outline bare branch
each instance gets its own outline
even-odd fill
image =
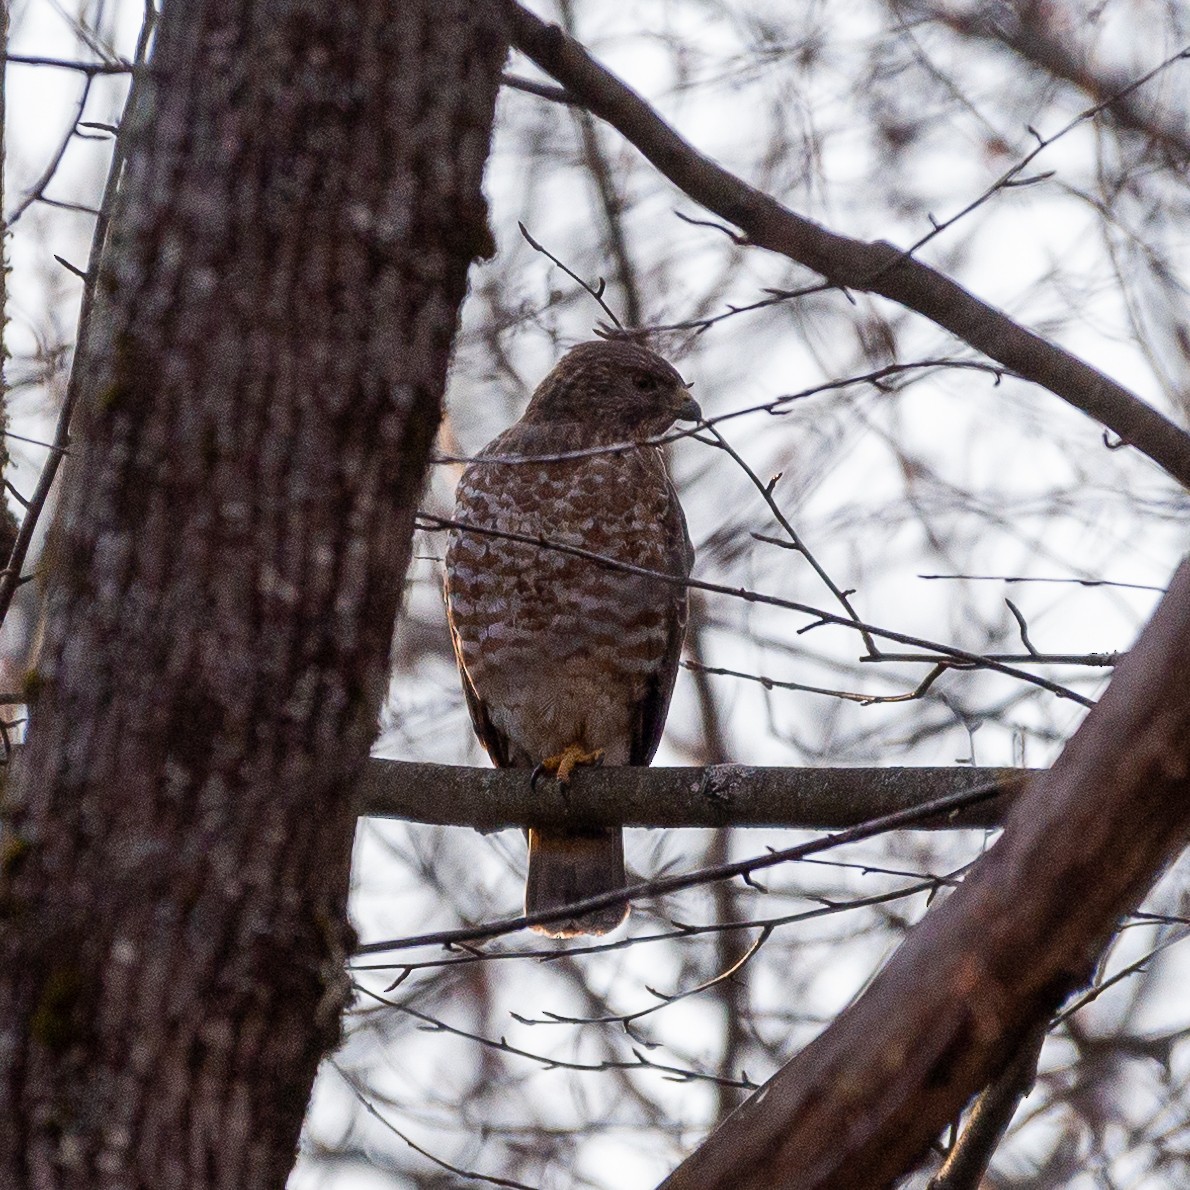
[[[937,369],[950,369],[981,372],[992,375],[998,383],[1005,370],[976,360],[945,358],[933,358],[886,365],[865,374],[827,381],[802,390],[782,394],[763,402],[704,418],[697,425],[642,439],[526,456],[514,455],[482,455],[483,463],[513,466],[528,465],[621,453],[643,445],[663,446],[684,439],[697,439],[708,428],[757,413],[782,416],[792,404],[823,393],[840,391],[861,384],[872,384],[883,392],[891,389],[888,379],[908,378]],[[440,452],[431,459],[436,464],[469,464],[482,456]],[[538,244],[532,245],[564,269],[582,286],[591,292],[584,282]],[[625,331],[625,337],[674,328],[648,327]],[[788,542],[755,534],[760,539],[791,548]]]
[[[332,1060],[330,1064],[345,1082],[365,1111],[401,1140],[411,1149],[440,1168],[466,1181],[475,1181],[516,1190],[536,1190],[526,1183],[491,1175],[487,1175],[452,1164],[421,1146],[393,1124],[377,1107],[368,1094],[346,1070]]]
[[[1037,145],[990,185],[953,215],[941,221],[930,216],[931,230],[916,241],[905,251],[911,256],[925,245],[989,201],[993,196],[1007,189],[1024,187],[1049,180],[1053,175],[1053,170],[1024,177],[1024,172],[1036,157],[1084,123],[1092,120],[1109,109],[1115,110],[1120,104],[1130,102],[1133,94],[1166,70],[1190,57],[1190,49],[1184,49],[1163,61],[1139,78],[1123,83],[1106,99],[1094,106],[1081,112],[1054,133],[1044,137],[1030,127]]]
[[[134,66],[130,63],[122,61],[91,63],[49,57],[12,54],[5,53],[4,61],[11,64],[58,68],[82,73],[88,76],[103,75],[126,74],[133,72]]]
[[[984,660],[1016,664],[1039,664],[1077,667],[1110,668],[1118,664],[1123,654],[1117,653],[1054,654],[1037,652],[1027,653],[1009,653],[989,652],[981,655]],[[893,662],[898,663],[923,663],[958,668],[963,667],[943,656],[918,653],[901,653],[883,652],[875,656],[860,656],[860,662],[869,663]]]
[[[710,435],[712,444],[727,453],[746,475],[768,507],[773,517],[787,534],[790,540],[779,544],[791,547],[803,556],[858,628],[869,655],[877,655],[878,649],[871,635],[861,625],[860,619],[850,600],[850,592],[841,589],[809,549],[776,501],[773,492],[778,476],[765,485],[757,474],[714,425],[704,422],[703,426]],[[759,539],[763,539],[757,534],[753,534]]]
[[[664,1183],[668,1190],[843,1185],[884,1185],[906,1172],[968,1098],[1002,1070],[1031,1027],[1052,1015],[1069,993],[1089,981],[1096,958],[1119,921],[1190,838],[1190,688],[1184,662],[1190,648],[1190,562],[1186,560],[1139,640],[1117,668],[1113,681],[1052,769],[1016,801],[1001,839],[971,867],[964,882],[924,919],[859,999],[737,1112]],[[847,1129],[830,1126],[845,1118]]]
[[[79,273],[84,282],[79,315],[77,341],[79,345],[55,429],[52,446],[28,505],[6,565],[0,573],[0,624],[5,618],[22,578],[21,572],[41,515],[47,504],[60,464],[69,451],[71,421],[87,369],[82,365],[88,339],[87,328],[91,320],[96,294],[96,284],[107,236],[108,225],[115,205],[126,149],[125,137],[118,133],[94,231],[86,270]],[[136,49],[136,66],[145,63],[153,21],[145,20]],[[140,92],[135,74],[124,107],[125,114],[134,111]],[[75,121],[84,111],[87,92],[85,88]],[[39,186],[42,190],[54,174],[50,169]],[[88,74],[86,87],[90,86],[93,76]]]
[[[546,248],[531,235],[523,223],[518,223],[518,230],[531,248],[545,256],[564,272],[595,300],[617,328],[621,327],[621,321],[603,297],[607,285],[602,277],[593,285],[582,278],[560,259]]]
[[[410,962],[352,963],[351,969],[357,972],[383,970],[398,975],[388,990],[398,986],[410,975],[419,970],[523,959],[551,962],[636,947],[649,943],[691,939],[701,936],[756,930],[771,933],[778,928],[836,916],[859,909],[886,905],[924,893],[933,896],[941,889],[959,883],[954,874],[914,878],[913,883],[884,892],[842,900],[830,900],[820,897],[810,898],[820,902],[814,908],[781,915],[756,918],[742,918],[726,923],[718,921],[696,924],[677,922],[672,929],[627,935],[614,941],[557,949],[553,947],[509,950],[482,950],[464,943],[448,945],[449,957]],[[625,1014],[586,1019],[572,1018],[571,1023],[598,1023],[621,1020]],[[535,1025],[556,1023],[561,1018],[529,1018],[514,1014],[521,1023]],[[842,863],[838,867],[854,867],[868,873],[881,872],[909,877],[910,873],[887,873],[886,869]],[[807,859],[806,864],[824,862]]]
[[[1021,583],[1042,583],[1079,585],[1087,588],[1106,587],[1151,591],[1164,594],[1166,587],[1154,585],[1094,578],[980,574],[917,574],[918,579],[925,580],[974,581],[996,581],[1008,584]]]
[[[56,148],[41,175],[16,206],[6,217],[6,225],[10,228],[16,225],[26,210],[41,198],[46,188],[54,178],[58,171],[71,140],[77,133],[77,125],[85,111],[93,78],[89,74],[85,80],[79,97],[76,104],[75,114],[66,132],[60,139]]]
[[[978,6],[970,10],[946,9],[916,0],[899,0],[890,6],[896,9],[905,3],[915,14],[939,21],[963,36],[994,42],[1006,48],[1047,75],[1068,81],[1095,102],[1092,112],[1104,111],[1120,127],[1154,140],[1177,161],[1190,159],[1190,141],[1184,129],[1160,118],[1159,112],[1133,94],[1138,84],[1120,76],[1104,75],[1095,71],[1085,56],[1072,51],[1071,29],[1065,28],[1060,34],[1051,22],[1053,14],[1042,4],[1017,4],[1008,19],[997,19]],[[1176,58],[1190,57],[1190,50],[1182,50]]]
[[[1008,801],[1029,771],[962,766],[931,768],[790,768],[718,765],[703,768],[627,767],[577,769],[567,788],[546,780],[531,788],[529,770],[483,769],[372,758],[367,763],[359,786],[358,811],[365,816],[390,817],[429,824],[466,826],[485,831],[524,826],[720,827],[726,826],[840,829],[915,808],[950,794],[996,787],[987,800],[942,818],[923,819],[911,825],[925,829],[984,828],[1000,825]]]
[[[572,106],[578,102],[563,88],[530,80],[506,72],[501,79],[502,84],[510,88],[564,105]]]
[[[423,1023],[428,1031],[446,1033],[475,1042],[486,1048],[533,1061],[548,1069],[564,1069],[581,1072],[602,1073],[611,1070],[653,1070],[681,1082],[704,1081],[715,1083],[726,1081],[735,1086],[755,1090],[756,1084],[747,1079],[726,1079],[713,1073],[656,1062],[634,1048],[634,1060],[608,1059],[593,1063],[573,1061],[537,1053],[512,1045],[503,1037],[497,1040],[450,1024],[408,1004],[386,998],[357,983],[354,989],[379,1003],[411,1016]]]
[[[501,530],[418,512],[419,529],[464,529],[471,533],[523,543],[585,559],[619,572],[644,575],[661,581],[756,603],[804,613],[815,618],[811,626],[832,625],[852,628],[868,635],[938,652],[956,663],[1002,673],[1088,707],[1094,706],[1094,701],[1060,684],[994,660],[987,656],[943,645],[790,600],[740,587],[733,587],[693,578],[682,578],[637,566],[575,546],[525,534]]]
[[[705,208],[743,230],[752,243],[801,263],[842,288],[879,294],[920,313],[994,359],[1084,411],[1152,459],[1185,486],[1190,487],[1190,435],[1119,384],[1055,344],[1030,331],[940,273],[884,241],[866,243],[834,233],[797,214],[698,152],[659,117],[644,100],[599,64],[579,44],[510,0],[503,0],[514,44],[593,112],[613,125],[682,191]]]
[[[477,926],[369,943],[357,948],[356,954],[364,955],[430,945],[455,944],[497,937],[530,927],[646,897],[653,897],[753,873],[929,820],[944,817],[1001,796],[1004,791],[1002,781],[995,781],[957,793],[947,795],[902,811],[896,811],[812,841],[759,856],[631,885],[621,891],[591,897],[569,905]],[[1009,770],[1024,780],[1031,775],[1025,770]]]
[[[1021,1101],[1029,1095],[1036,1081],[1037,1063],[1051,1023],[1047,1019],[1034,1026],[1011,1063],[979,1097],[962,1132],[951,1149],[941,1169],[930,1182],[927,1190],[979,1190],[991,1159]]]

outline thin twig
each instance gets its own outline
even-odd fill
[[[11,54],[5,53],[4,61],[11,64],[57,68],[80,72],[89,76],[133,73],[134,68],[133,64],[120,60],[111,62],[89,63],[51,57]]]
[[[940,875],[917,880],[912,884],[888,891],[844,900],[834,900],[823,897],[809,897],[818,903],[815,908],[783,915],[743,919],[726,923],[718,921],[699,924],[676,923],[673,929],[631,935],[614,941],[569,947],[565,950],[533,948],[502,951],[481,951],[466,943],[446,943],[446,950],[462,949],[466,954],[409,963],[351,963],[352,971],[380,971],[397,972],[397,978],[385,989],[390,992],[419,970],[504,960],[527,959],[547,963],[613,951],[655,942],[665,942],[755,929],[765,931],[839,915],[859,909],[877,907],[922,894],[933,895],[942,887],[952,886],[958,882],[953,875]],[[548,1020],[525,1019],[524,1024],[549,1024]]]
[[[815,686],[722,667],[712,667],[686,660],[683,667],[712,675],[732,677],[757,683],[766,689],[785,689],[821,695],[867,706],[915,701],[923,697],[943,673],[952,668],[974,668],[967,665],[957,665],[944,661],[937,663],[912,691],[890,695],[877,695]],[[884,660],[877,657],[862,657],[861,660]]]
[[[406,1144],[411,1149],[440,1168],[467,1181],[476,1181],[517,1190],[538,1190],[526,1183],[491,1175],[487,1175],[456,1166],[428,1151],[414,1141],[384,1116],[340,1065],[332,1059],[331,1064],[343,1079],[365,1111]]]
[[[482,458],[483,463],[516,466],[620,454],[644,445],[660,446],[697,436],[704,429],[758,413],[780,416],[789,411],[787,407],[817,395],[838,391],[860,384],[871,384],[880,388],[884,381],[918,372],[924,374],[938,368],[975,371],[992,375],[997,384],[1004,374],[1004,370],[980,361],[948,358],[930,358],[922,360],[886,365],[862,375],[827,381],[796,392],[782,394],[767,401],[707,417],[695,426],[639,440],[626,441],[572,450],[530,455],[467,455],[440,453],[432,457],[432,463],[443,465],[469,464]]]
[[[1016,621],[1022,643],[1026,648],[1028,656],[1032,659],[1040,655],[1029,639],[1027,619],[1014,602],[1006,598],[1005,603]]]
[[[504,73],[501,77],[502,84],[511,88],[564,105],[573,106],[579,103],[564,88],[531,80],[509,73]]]
[[[100,206],[84,278],[78,325],[76,354],[57,421],[52,445],[5,567],[0,573],[0,624],[5,620],[15,593],[22,580],[22,569],[40,517],[45,507],[61,462],[70,445],[70,423],[83,385],[88,349],[87,341],[96,292],[96,285],[110,221],[116,200],[120,175],[127,153],[127,135],[123,130],[135,122],[123,118],[133,111],[139,95],[136,75],[134,72],[121,121],[121,132],[116,136],[112,160]],[[146,12],[136,51],[135,62],[138,67],[145,61],[152,30],[152,21]]]
[[[42,174],[6,218],[7,227],[11,229],[19,221],[26,210],[39,200],[45,189],[53,179],[60,166],[70,142],[76,134],[77,124],[84,113],[89,96],[93,78],[89,75],[84,81],[79,100],[77,101],[75,114],[65,134],[61,139]]]
[[[1045,665],[1109,668],[1118,664],[1126,654],[1122,652],[1110,653],[1062,654],[1034,653],[989,653],[979,655],[985,660],[1014,664],[1023,663]],[[876,656],[860,656],[859,661],[865,663],[910,663],[943,664],[953,668],[970,668],[962,663],[952,661],[946,657],[922,653],[903,653],[883,652]]]
[[[387,998],[355,982],[356,990],[383,1005],[409,1015],[422,1022],[430,1031],[447,1033],[475,1042],[488,1049],[537,1062],[547,1069],[563,1069],[588,1073],[601,1073],[611,1070],[656,1070],[675,1082],[701,1081],[715,1083],[726,1081],[743,1089],[755,1089],[757,1084],[747,1079],[725,1079],[709,1072],[655,1062],[634,1048],[635,1061],[608,1059],[595,1063],[578,1062],[536,1053],[510,1044],[505,1038],[494,1039],[450,1024],[407,1004]]]
[[[1124,85],[1112,95],[1080,113],[1050,136],[1042,137],[1034,130],[1029,128],[1037,142],[1033,149],[1019,160],[981,193],[952,216],[942,221],[931,220],[933,228],[904,250],[907,256],[913,255],[935,238],[990,200],[994,195],[1004,190],[1046,180],[1053,174],[1047,173],[1030,178],[1023,178],[1024,172],[1039,155],[1083,124],[1092,120],[1104,111],[1128,97],[1178,63],[1190,59],[1190,47],[1186,47],[1167,58],[1143,75]]]
[[[729,967],[695,986],[672,993],[661,993],[650,987],[645,988],[661,1002],[631,1012],[593,1017],[579,1017],[567,1016],[546,1011],[542,1019],[528,1018],[513,1012],[514,1019],[525,1025],[570,1025],[619,1024],[628,1032],[635,1022],[685,999],[712,989],[739,974],[769,939],[776,927],[776,923],[765,925],[747,948]]]
[[[596,285],[592,285],[581,277],[535,239],[528,231],[523,223],[518,222],[518,227],[523,237],[534,250],[544,255],[571,278],[596,301],[607,316],[618,329],[622,327],[620,320],[603,296],[606,289],[606,282],[600,277]]]
[[[577,547],[535,536],[505,531],[419,512],[418,523],[421,528],[453,529],[531,545],[581,558],[620,572],[638,575],[693,590],[700,590],[803,613],[815,617],[815,624],[843,626],[867,632],[873,636],[940,653],[950,659],[1010,676],[1091,708],[1094,701],[1060,684],[968,651],[947,646],[829,612],[798,602],[742,588],[691,578],[684,578],[624,562]]]
[[[1099,980],[1085,992],[1065,1006],[1054,1020],[1054,1025],[1062,1023],[1096,1000],[1110,988],[1133,975],[1144,971],[1152,960],[1164,951],[1186,940],[1190,935],[1190,930],[1184,930],[1158,944],[1139,959],[1127,965],[1109,977]]]
[[[859,626],[861,621],[850,601],[850,593],[841,589],[834,581],[807,546],[786,516],[774,498],[773,492],[779,475],[765,484],[722,434],[715,425],[705,422],[699,426],[711,435],[714,445],[728,454],[744,472],[765,502],[775,520],[788,535],[790,544],[808,563],[855,624]],[[878,650],[872,635],[862,627],[858,629],[870,656],[877,654]]]
[[[1109,587],[1150,591],[1163,594],[1167,588],[1157,585],[1089,578],[1008,575],[960,574],[918,574],[918,579],[929,580],[997,581],[1010,584],[1019,583],[1037,583],[1072,584],[1087,587]]]

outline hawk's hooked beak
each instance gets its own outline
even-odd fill
[[[679,409],[676,415],[676,421],[687,421],[696,422],[702,420],[702,413],[701,408],[697,401],[687,393],[687,397]]]

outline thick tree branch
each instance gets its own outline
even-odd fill
[[[1122,661],[1109,688],[1049,772],[1040,776],[1014,804],[1000,841],[973,866],[963,884],[922,921],[861,998],[724,1123],[664,1184],[670,1189],[883,1186],[912,1167],[948,1120],[1011,1059],[1027,1031],[1085,982],[1120,916],[1133,908],[1190,836],[1190,560],[1184,562],[1140,640]]]
[[[743,230],[750,242],[801,263],[840,287],[882,295],[923,315],[1013,371],[1047,389],[1099,421],[1190,488],[1190,435],[1128,390],[1057,345],[1029,331],[942,274],[883,241],[865,243],[834,233],[799,215],[698,152],[659,117],[643,99],[594,60],[578,43],[510,0],[503,0],[514,44],[593,112],[615,127],[676,186],[696,202]]]
[[[1023,770],[960,767],[918,768],[780,768],[733,765],[669,768],[626,767],[579,770],[565,791],[553,780],[544,780],[531,790],[528,770],[495,770],[372,759],[364,770],[357,805],[361,815],[398,818],[427,824],[468,826],[483,831],[525,826],[721,827],[728,826],[840,829],[912,808],[946,795],[1002,782],[1004,794],[950,815],[913,824],[926,829],[981,828],[999,826],[1011,796],[1022,787]]]

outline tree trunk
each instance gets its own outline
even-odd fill
[[[130,157],[99,286],[99,308],[79,355],[88,397],[55,529],[46,643],[27,761],[6,802],[0,894],[0,1184],[7,1188],[279,1187],[286,1181],[318,1059],[336,1041],[351,934],[344,919],[357,778],[373,737],[394,620],[469,261],[491,245],[480,188],[506,40],[498,16],[465,0],[240,3],[230,0],[177,1],[166,8],[130,135]]]

